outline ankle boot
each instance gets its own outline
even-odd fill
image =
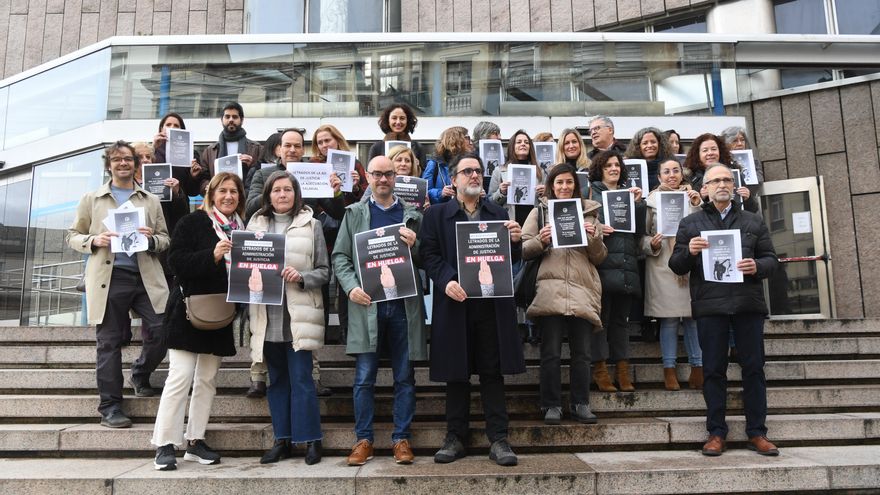
[[[680,390],[680,386],[677,379],[676,372],[676,368],[664,368],[664,381],[666,390],[675,391]]]
[[[703,388],[704,381],[703,368],[699,366],[692,366],[688,381],[690,389],[696,389],[698,390]]]
[[[313,465],[320,462],[322,458],[322,440],[316,440],[314,441],[307,442],[306,448],[305,461],[306,465]]]
[[[279,439],[281,440],[276,440],[272,448],[263,455],[259,463],[263,464],[276,463],[283,459],[287,459],[291,457],[291,443],[289,439]]]
[[[620,390],[626,392],[631,392],[635,390],[629,374],[628,361],[617,361],[617,375],[618,385]]]
[[[613,384],[608,372],[605,360],[594,363],[593,375],[593,379],[600,392],[616,392],[617,388]]]

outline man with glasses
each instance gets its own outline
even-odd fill
[[[466,455],[465,445],[469,438],[470,378],[472,374],[479,374],[481,401],[486,423],[486,434],[490,443],[490,459],[503,466],[517,465],[517,457],[508,443],[508,418],[505,401],[504,374],[516,374],[525,372],[522,346],[517,329],[514,297],[468,298],[457,278],[456,222],[503,220],[510,234],[512,261],[517,261],[521,254],[521,229],[518,223],[510,220],[507,211],[493,202],[482,198],[483,165],[479,156],[469,152],[454,159],[450,165],[450,173],[455,192],[454,200],[432,206],[426,211],[421,237],[421,256],[425,270],[433,282],[434,303],[430,357],[430,380],[437,382],[446,382],[446,410],[447,432],[444,444],[434,457],[436,463],[449,463]],[[491,281],[480,279],[481,287],[486,293],[492,293]]]
[[[727,391],[728,337],[730,329],[734,331],[742,370],[743,401],[746,419],[746,432],[749,438],[748,448],[762,455],[775,456],[780,452],[767,438],[766,416],[767,411],[764,363],[763,323],[768,311],[764,299],[762,279],[770,277],[779,264],[766,226],[761,216],[743,209],[733,200],[734,186],[733,175],[727,166],[715,163],[708,166],[703,180],[710,200],[698,211],[681,220],[669,266],[678,276],[689,273],[692,313],[697,322],[700,345],[702,349],[705,379],[703,393],[707,408],[707,428],[709,437],[701,451],[706,456],[719,456],[725,451],[728,428],[725,420]],[[739,229],[742,247],[742,259],[734,267],[744,275],[742,283],[724,283],[704,279],[701,252],[709,247],[708,241],[699,234],[704,231]]]
[[[119,140],[108,148],[104,156],[104,165],[112,179],[97,190],[84,194],[78,206],[75,220],[67,233],[67,243],[73,249],[89,256],[85,269],[86,303],[89,324],[96,324],[96,366],[97,386],[100,397],[101,426],[116,428],[130,427],[133,423],[121,410],[123,383],[121,348],[131,341],[129,310],[134,310],[142,319],[142,354],[131,364],[131,381],[137,396],[152,396],[149,377],[167,353],[160,332],[168,294],[166,279],[157,254],[169,247],[170,241],[159,199],[141,188],[133,178],[140,164],[133,145]],[[120,235],[108,229],[104,222],[110,210],[117,208],[127,202],[144,210],[144,225],[136,230],[147,238],[147,250],[130,254],[111,252],[111,239]]]
[[[410,443],[412,434],[410,429],[415,409],[415,390],[413,361],[427,359],[426,335],[422,305],[421,282],[416,280],[417,295],[374,303],[368,293],[363,290],[356,266],[355,235],[361,232],[403,223],[397,232],[389,232],[385,235],[397,235],[410,248],[414,259],[418,257],[419,243],[416,237],[423,217],[414,206],[407,204],[394,195],[395,169],[390,159],[380,154],[368,162],[367,173],[371,194],[368,200],[354,203],[347,207],[332,254],[332,262],[340,287],[348,296],[348,335],[345,352],[356,357],[356,366],[353,390],[356,442],[347,461],[349,466],[361,466],[373,457],[373,442],[374,392],[380,349],[387,348],[390,352],[394,392],[392,445],[393,457],[398,464],[412,464],[414,457]],[[386,286],[382,283],[387,298],[396,297],[396,285]]]
[[[590,126],[589,130],[593,147],[588,153],[588,157],[592,160],[599,152],[611,149],[618,151],[622,155],[626,152],[626,147],[614,138],[614,125],[612,121],[609,117],[602,115],[598,115],[590,118]]]

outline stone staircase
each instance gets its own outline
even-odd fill
[[[346,467],[344,457],[354,442],[351,393],[353,362],[341,346],[327,346],[318,353],[322,366],[322,382],[334,389],[334,396],[321,400],[325,460],[317,466],[305,466],[300,458],[266,467],[256,459],[273,441],[266,402],[243,397],[249,382],[247,350],[224,361],[206,441],[224,454],[223,464],[205,467],[183,462],[177,472],[161,473],[152,470],[153,447],[149,443],[159,398],[136,398],[128,389],[123,409],[136,421],[132,429],[114,430],[97,425],[93,329],[81,327],[0,327],[0,493],[139,493],[180,488],[208,493],[277,492],[330,493],[449,492],[470,493],[746,493],[828,491],[880,493],[880,320],[768,321],[766,332],[769,437],[783,449],[779,458],[764,458],[746,450],[737,365],[730,365],[729,452],[719,458],[705,458],[696,451],[705,439],[704,403],[699,390],[665,391],[657,343],[632,342],[631,351],[636,393],[591,393],[591,406],[600,418],[598,425],[582,425],[566,420],[560,426],[544,426],[538,407],[539,350],[526,344],[527,373],[507,379],[511,443],[520,456],[520,466],[500,469],[485,457],[488,447],[481,422],[475,422],[468,458],[449,465],[435,465],[430,457],[445,437],[443,384],[429,383],[426,363],[417,363],[416,378],[418,389],[413,444],[419,456],[415,466],[397,466],[390,460],[391,370],[381,368],[378,378],[376,438],[377,458],[361,468]],[[140,352],[137,339],[122,355],[127,364]],[[151,381],[160,386],[165,376],[164,364]],[[681,363],[678,373],[685,386],[689,366]],[[472,400],[472,412],[481,410],[477,393]]]

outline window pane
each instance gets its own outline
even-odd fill
[[[309,7],[309,33],[383,32],[383,16],[385,0],[310,0]]]
[[[838,30],[840,34],[865,34],[876,35],[880,34],[880,0],[836,0],[836,8],[838,24]]]
[[[305,0],[246,0],[245,5],[245,11],[246,33],[255,34],[280,33],[302,33],[304,28]]]
[[[103,182],[102,149],[90,152],[36,167],[33,176],[33,191],[27,251],[29,259],[25,283],[26,299],[22,319],[22,325],[81,325],[87,322],[84,313],[84,294],[77,292],[74,288],[84,269],[84,256],[68,247],[65,241],[66,230],[75,220],[76,209],[83,194],[98,188]]]
[[[26,241],[29,199],[31,186],[30,171],[27,171],[25,181],[14,178],[5,185],[0,186],[0,325],[18,325],[21,315],[23,282],[24,284]]]
[[[654,32],[675,33],[707,33],[707,26],[705,16],[702,16],[694,18],[686,19],[666,24],[658,24],[654,26]]]
[[[10,89],[5,148],[10,148],[102,120],[106,114],[108,75],[110,60],[110,49],[105,49],[13,84]]]
[[[775,0],[774,7],[777,34],[827,34],[827,30],[823,0]]]

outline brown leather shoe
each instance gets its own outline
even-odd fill
[[[393,444],[393,456],[397,464],[412,464],[414,460],[414,455],[408,440],[406,439],[401,439]]]
[[[600,392],[617,392],[617,388],[613,384],[607,369],[606,361],[600,361],[593,364],[593,379],[596,384]]]
[[[676,391],[680,390],[680,386],[677,377],[676,372],[676,368],[664,368],[664,382],[666,390],[672,391]]]
[[[353,447],[351,453],[348,457],[347,461],[349,466],[362,466],[369,460],[373,458],[373,448],[372,443],[368,440],[364,439],[357,442]]]
[[[702,454],[706,456],[720,456],[726,449],[726,441],[721,436],[715,435],[710,435],[707,442],[704,445],[702,449]]]
[[[619,391],[628,392],[636,391],[630,377],[628,361],[623,360],[617,362],[616,366],[618,383]]]
[[[776,446],[772,443],[764,436],[757,436],[749,438],[748,450],[756,451],[759,455],[769,456],[779,456],[779,451]]]
[[[698,390],[703,388],[704,380],[703,367],[693,366],[692,365],[690,375],[688,380],[689,386],[692,389]]]

